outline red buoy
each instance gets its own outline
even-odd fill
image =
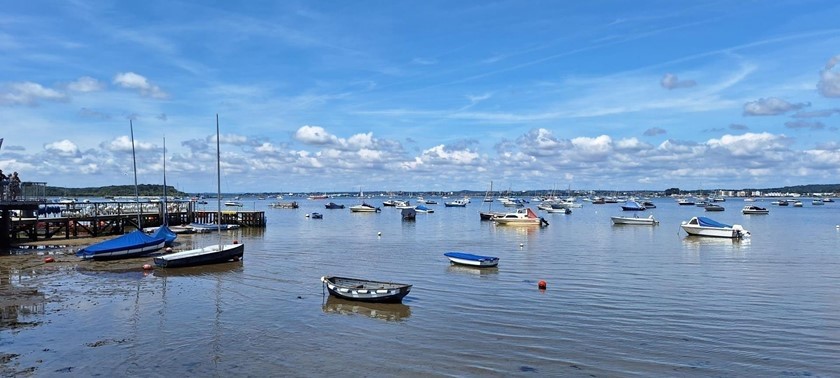
[[[234,240],[233,242],[234,246],[236,244],[238,244],[238,240]]]
[[[144,269],[142,270],[152,270],[153,268],[151,264],[144,264],[142,268]]]
[[[47,263],[51,263],[55,261],[53,257],[46,257],[45,259],[44,257],[44,262]]]
[[[542,280],[541,279],[538,283],[538,288],[541,290],[545,290],[547,286],[547,285],[546,281]]]

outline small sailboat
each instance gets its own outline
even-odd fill
[[[137,223],[138,229],[131,232],[112,239],[101,242],[82,248],[76,252],[76,256],[86,259],[100,260],[128,258],[141,256],[158,250],[164,247],[166,240],[171,236],[167,234],[163,226],[153,235],[146,234],[142,229],[142,222],[140,212],[138,209],[137,218]],[[130,119],[133,165],[134,169],[135,201],[139,204],[139,196],[137,180],[136,159],[135,155],[133,129],[133,124]]]
[[[154,258],[155,265],[159,267],[168,268],[184,267],[209,264],[221,263],[231,261],[240,261],[244,254],[244,245],[235,241],[231,244],[223,244],[221,230],[221,184],[219,120],[216,114],[217,148],[217,192],[218,209],[217,217],[218,221],[217,228],[219,232],[219,240],[218,244],[196,249],[187,250],[159,256]]]

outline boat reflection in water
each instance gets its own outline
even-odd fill
[[[499,273],[499,269],[498,266],[490,267],[480,267],[463,265],[455,264],[450,264],[447,268],[447,272],[451,273],[460,274],[468,274],[484,276],[494,275]]]
[[[229,273],[243,272],[243,264],[242,260],[237,262],[231,262],[208,265],[204,265],[187,267],[182,267],[174,269],[156,269],[154,272],[154,276],[159,277],[189,277],[212,276],[223,275]]]
[[[326,301],[322,306],[322,312],[349,315],[363,315],[372,318],[388,321],[403,321],[410,317],[411,313],[410,307],[401,303],[376,303],[353,301],[343,299],[328,295]]]

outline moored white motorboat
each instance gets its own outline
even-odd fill
[[[492,218],[496,224],[503,225],[548,225],[548,223],[545,219],[540,217],[529,208],[523,208],[513,212],[505,213],[504,215]]]
[[[381,209],[372,205],[363,202],[362,204],[356,205],[350,207],[351,212],[377,212],[381,211]]]
[[[742,211],[743,214],[769,214],[769,210],[765,208],[753,205],[748,205],[743,208]]]
[[[613,224],[642,225],[656,225],[660,222],[653,217],[652,213],[650,216],[642,218],[638,217],[632,217],[612,216],[611,219]]]
[[[731,225],[720,223],[709,218],[703,217],[693,217],[687,222],[683,222],[680,227],[690,235],[697,236],[729,238],[738,239],[751,236],[749,232],[740,225]]]

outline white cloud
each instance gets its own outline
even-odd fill
[[[770,97],[768,98],[760,98],[759,100],[745,103],[744,108],[743,115],[748,116],[754,116],[777,115],[786,113],[790,111],[797,110],[810,106],[810,103],[790,103],[782,99],[774,97]]]
[[[5,93],[0,94],[0,104],[6,103],[11,104],[36,105],[39,100],[58,101],[63,101],[67,99],[66,95],[56,90],[44,87],[40,84],[31,82],[22,82],[18,83],[14,83],[8,86],[8,90],[4,91]]]
[[[112,152],[132,152],[132,144],[130,136],[120,136],[108,142],[104,142],[100,145],[105,149]],[[152,150],[156,148],[154,144],[141,142],[136,140],[134,142],[134,151],[147,151]]]
[[[151,84],[144,76],[131,72],[117,74],[113,80],[114,84],[118,85],[124,88],[138,90],[142,95],[162,99],[166,98],[169,96],[156,85]]]
[[[840,72],[834,70],[835,66],[840,62],[840,55],[836,55],[828,61],[824,69],[820,71],[820,78],[817,84],[817,86],[819,93],[826,97],[840,97]]]
[[[83,76],[75,81],[68,84],[67,89],[71,91],[83,93],[100,91],[104,88],[104,84],[97,80],[88,76]]]
[[[333,144],[337,142],[338,138],[334,135],[330,134],[323,128],[319,126],[312,126],[306,125],[299,128],[294,135],[295,139],[306,144],[321,145]]]
[[[671,89],[684,88],[692,87],[696,85],[696,81],[692,80],[681,80],[675,75],[670,73],[666,73],[660,81],[660,85],[664,88],[671,90]]]
[[[725,135],[719,139],[710,139],[705,143],[711,148],[719,148],[728,151],[732,156],[739,157],[757,157],[766,156],[774,150],[786,150],[791,141],[786,136],[773,134],[765,132],[763,133],[746,133],[742,135]]]
[[[66,139],[50,143],[44,145],[44,149],[48,152],[64,157],[76,157],[80,155],[78,147],[72,142],[69,140]]]

